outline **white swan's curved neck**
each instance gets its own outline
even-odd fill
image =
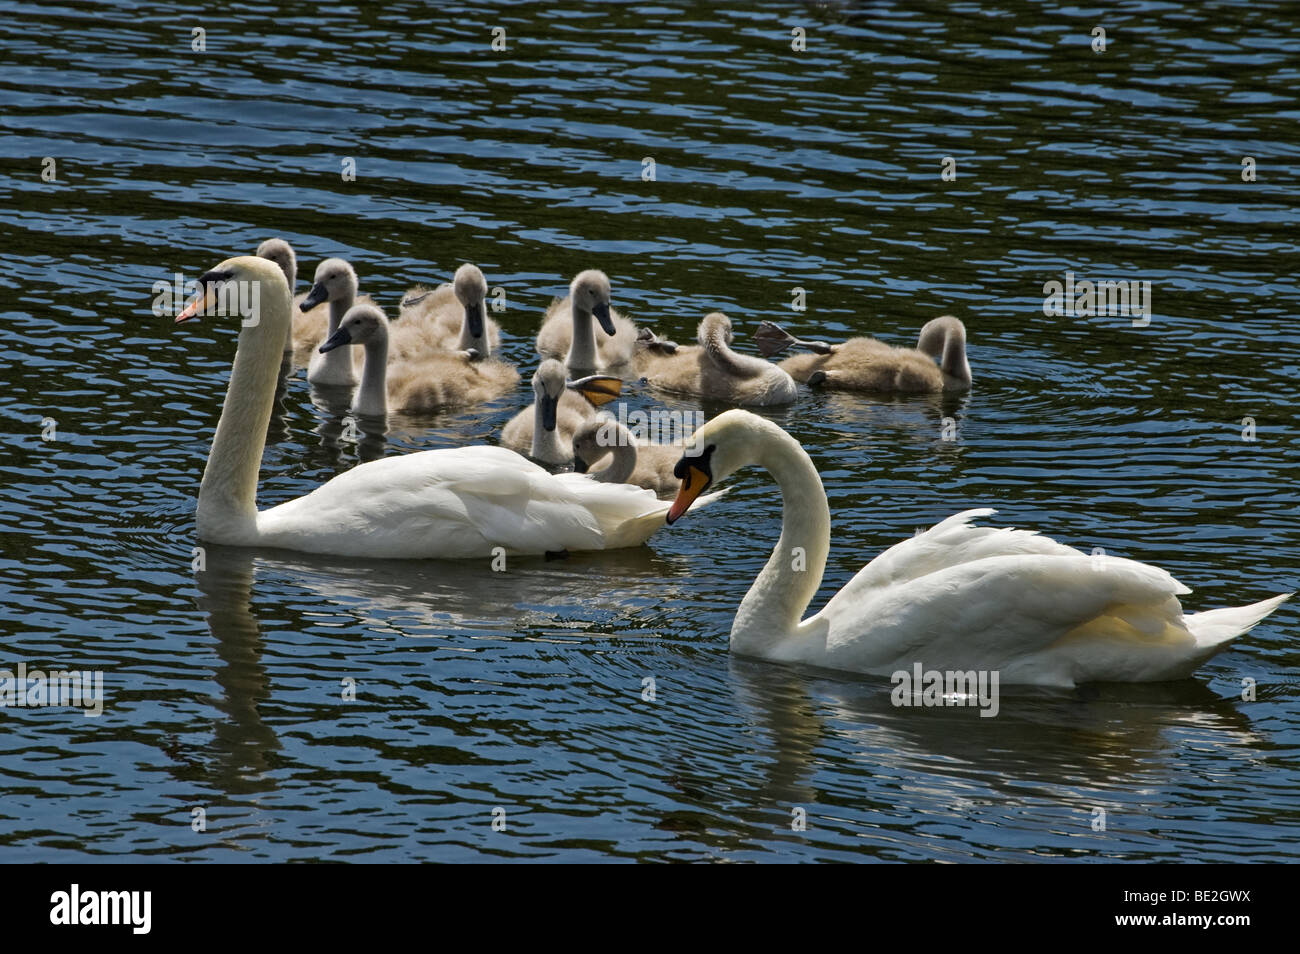
[[[262,456],[280,370],[284,329],[289,322],[289,298],[286,284],[262,282],[259,307],[255,323],[242,327],[227,392],[201,484],[197,507],[197,528],[200,539],[232,544],[251,543],[256,539],[256,492]]]
[[[742,601],[735,618],[730,639],[734,651],[751,655],[768,655],[776,645],[798,635],[801,617],[820,586],[829,550],[830,536],[830,515],[826,495],[818,472],[803,448],[783,431],[765,429],[757,439],[759,454],[755,463],[769,471],[781,489],[783,506],[782,534],[772,554]]]
[[[352,413],[369,416],[383,416],[387,414],[386,376],[388,347],[388,336],[381,331],[364,344],[364,361],[361,380],[352,403]]]
[[[575,302],[571,302],[572,330],[571,344],[566,360],[567,367],[575,369],[592,370],[598,367],[597,351],[593,316],[590,311],[579,307]]]
[[[296,283],[297,268],[296,262],[292,262],[286,277],[289,291],[290,304],[292,305]],[[293,352],[293,330],[292,319],[285,324],[284,352]]]

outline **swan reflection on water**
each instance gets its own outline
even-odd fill
[[[890,680],[798,666],[792,667],[731,655],[723,666],[709,668],[697,694],[682,704],[694,712],[664,726],[663,786],[673,801],[654,823],[686,857],[726,857],[775,838],[823,850],[834,858],[849,838],[855,852],[890,859],[933,857],[936,851],[953,861],[980,857],[981,831],[1027,829],[1026,845],[1041,844],[1047,827],[1059,838],[1058,856],[1073,852],[1120,856],[1160,844],[1160,808],[1181,797],[1174,783],[1185,770],[1187,746],[1224,763],[1222,784],[1231,785],[1231,761],[1269,746],[1236,699],[1220,697],[1198,680],[1159,684],[1098,684],[1072,689],[1013,686],[1004,688],[998,717],[984,720],[970,707],[900,707],[892,704]],[[1196,810],[1216,812],[1223,792],[1208,781]],[[936,826],[963,831],[962,838],[935,838]],[[801,808],[806,831],[792,828],[795,810]]]
[[[977,831],[986,815],[1013,826],[1022,814],[1088,838],[1090,811],[1110,805],[1112,837],[1153,838],[1128,804],[1134,796],[1159,802],[1166,781],[1180,771],[1184,746],[1233,754],[1267,747],[1242,709],[1196,680],[1135,686],[1100,684],[1071,690],[1002,686],[997,718],[981,718],[975,707],[898,707],[891,680],[767,662],[728,653],[722,632],[728,610],[697,596],[691,561],[640,548],[553,561],[524,559],[504,573],[440,561],[342,561],[288,552],[210,546],[196,583],[221,665],[213,675],[222,692],[209,765],[201,747],[186,746],[177,773],[191,780],[197,771],[220,791],[234,794],[273,791],[282,745],[261,710],[278,699],[281,730],[301,734],[295,723],[308,720],[314,737],[336,725],[342,745],[372,747],[387,765],[392,730],[375,724],[411,717],[435,727],[452,710],[458,720],[501,708],[482,696],[482,680],[517,679],[541,665],[559,685],[578,679],[566,702],[584,709],[531,730],[520,724],[500,728],[540,764],[555,758],[605,758],[621,780],[604,798],[640,800],[653,792],[647,823],[689,856],[726,854],[774,837],[802,841],[832,827],[852,837],[857,850],[888,857],[935,850],[923,822],[957,824]],[[486,656],[471,663],[480,679],[441,676],[451,656],[374,657],[361,641],[380,636],[393,648],[474,650],[493,653],[514,642],[557,645],[548,663],[531,651],[480,670]],[[655,705],[628,705],[616,719],[596,711],[589,697],[629,693],[644,672],[658,674],[661,696]],[[372,699],[363,712],[339,699],[340,677],[361,672],[364,691],[404,679],[400,707]],[[443,773],[479,749],[478,734],[458,742],[465,752],[432,750],[419,757],[422,770]],[[701,631],[684,637],[662,634],[661,626],[701,607],[708,619]],[[314,633],[308,656],[285,653],[289,633]],[[553,810],[544,791],[531,800],[513,791],[514,804],[538,813]],[[379,730],[369,742],[345,726],[358,717]],[[790,829],[791,809],[803,808],[812,836]],[[306,711],[289,701],[305,693],[312,701]],[[562,733],[553,722],[581,719]],[[849,791],[844,779],[870,780]]]

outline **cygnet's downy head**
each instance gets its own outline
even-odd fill
[[[546,359],[539,366],[532,379],[532,385],[535,397],[535,414],[539,415],[543,428],[548,431],[554,431],[557,424],[557,414],[559,401],[566,387],[567,372],[564,365],[556,359]]]
[[[483,340],[486,319],[485,305],[488,289],[486,278],[477,266],[468,263],[459,267],[453,279],[453,290],[458,300],[464,308],[466,320],[471,337],[476,341]]]
[[[374,340],[383,340],[387,338],[388,328],[388,320],[380,308],[369,304],[359,304],[349,309],[343,317],[337,330],[319,346],[319,353],[326,353],[343,345],[364,345]]]
[[[532,379],[535,401],[535,410],[545,430],[552,431],[556,429],[559,402],[566,389],[579,393],[594,407],[600,407],[621,395],[622,379],[604,375],[593,375],[569,382],[565,365],[556,359],[546,359],[539,366]]]
[[[966,351],[966,333],[963,323],[955,316],[945,315],[929,321],[922,329],[918,338],[917,350],[938,360],[944,373],[967,385],[971,383],[972,377]]]
[[[594,315],[603,331],[610,336],[615,335],[616,331],[610,314],[611,292],[609,279],[601,270],[590,269],[579,273],[572,281],[570,287],[571,308],[575,312],[581,311]]]
[[[258,247],[256,253],[258,257],[266,258],[279,266],[284,274],[292,295],[297,273],[296,254],[287,241],[279,238],[273,238],[263,241]]]
[[[326,301],[334,301],[356,296],[358,281],[354,268],[346,261],[339,258],[330,258],[321,262],[315,272],[313,285],[307,296],[300,304],[301,311],[305,312]]]

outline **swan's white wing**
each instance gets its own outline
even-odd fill
[[[258,514],[259,537],[264,545],[319,552],[391,558],[446,558],[489,557],[498,545],[510,553],[536,554],[563,549],[601,549],[605,545],[599,520],[572,491],[543,469],[505,448],[479,446],[419,452],[364,463],[338,476],[307,495]]]
[[[598,482],[588,475],[569,473],[556,475],[554,479],[564,485],[596,519],[606,542],[605,548],[610,549],[639,545],[664,526],[666,515],[672,504],[671,500],[660,500],[654,491],[629,484]],[[722,491],[699,497],[694,506],[704,506],[721,495]]]
[[[949,567],[953,567],[991,556],[1030,555],[1081,556],[1080,551],[1028,530],[975,526],[970,522],[976,518],[995,514],[995,509],[983,508],[964,511],[947,518],[931,528],[887,549],[856,574],[826,606],[830,611],[837,602],[856,602],[874,588],[905,583]],[[1176,583],[1178,593],[1190,592]]]
[[[418,452],[364,463],[338,476],[306,495],[258,514],[258,542],[262,545],[311,552],[374,558],[489,558],[498,546],[510,554],[611,549],[639,545],[663,525],[670,502],[660,501],[652,491],[625,484],[603,484],[579,474],[553,475],[514,452],[501,447],[479,446]]]
[[[555,482],[580,501],[597,522],[612,547],[640,544],[664,524],[667,506],[663,506],[653,492],[628,484],[599,482],[584,474],[567,473],[554,475]]]
[[[860,590],[855,600],[836,600],[801,627],[824,638],[826,664],[886,675],[919,663],[925,668],[998,670],[1003,681],[1064,685],[1097,680],[1142,681],[1182,677],[1206,657],[1186,625],[1177,595],[1182,588],[1164,570],[1121,558],[1033,554],[985,557],[896,584]]]
[[[817,643],[825,664],[885,675],[921,663],[925,668],[998,670],[1003,681],[1071,685],[1077,682],[1112,679],[1124,681],[1181,678],[1212,653],[1187,628],[1178,596],[1189,591],[1164,570],[1126,559],[1089,555],[1027,531],[970,526],[971,519],[993,511],[975,510],[955,515],[922,534],[892,547],[863,569],[823,609],[800,627]]]

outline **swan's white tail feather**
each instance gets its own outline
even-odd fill
[[[606,549],[612,549],[639,545],[664,526],[667,513],[672,504],[672,500],[662,500],[652,510],[633,518],[620,518],[616,523],[606,528]],[[730,488],[725,488],[699,497],[692,503],[692,510],[705,506],[724,495]]]
[[[1185,616],[1184,622],[1200,647],[1207,648],[1225,645],[1247,632],[1295,593],[1288,593],[1245,606],[1214,609]]]

